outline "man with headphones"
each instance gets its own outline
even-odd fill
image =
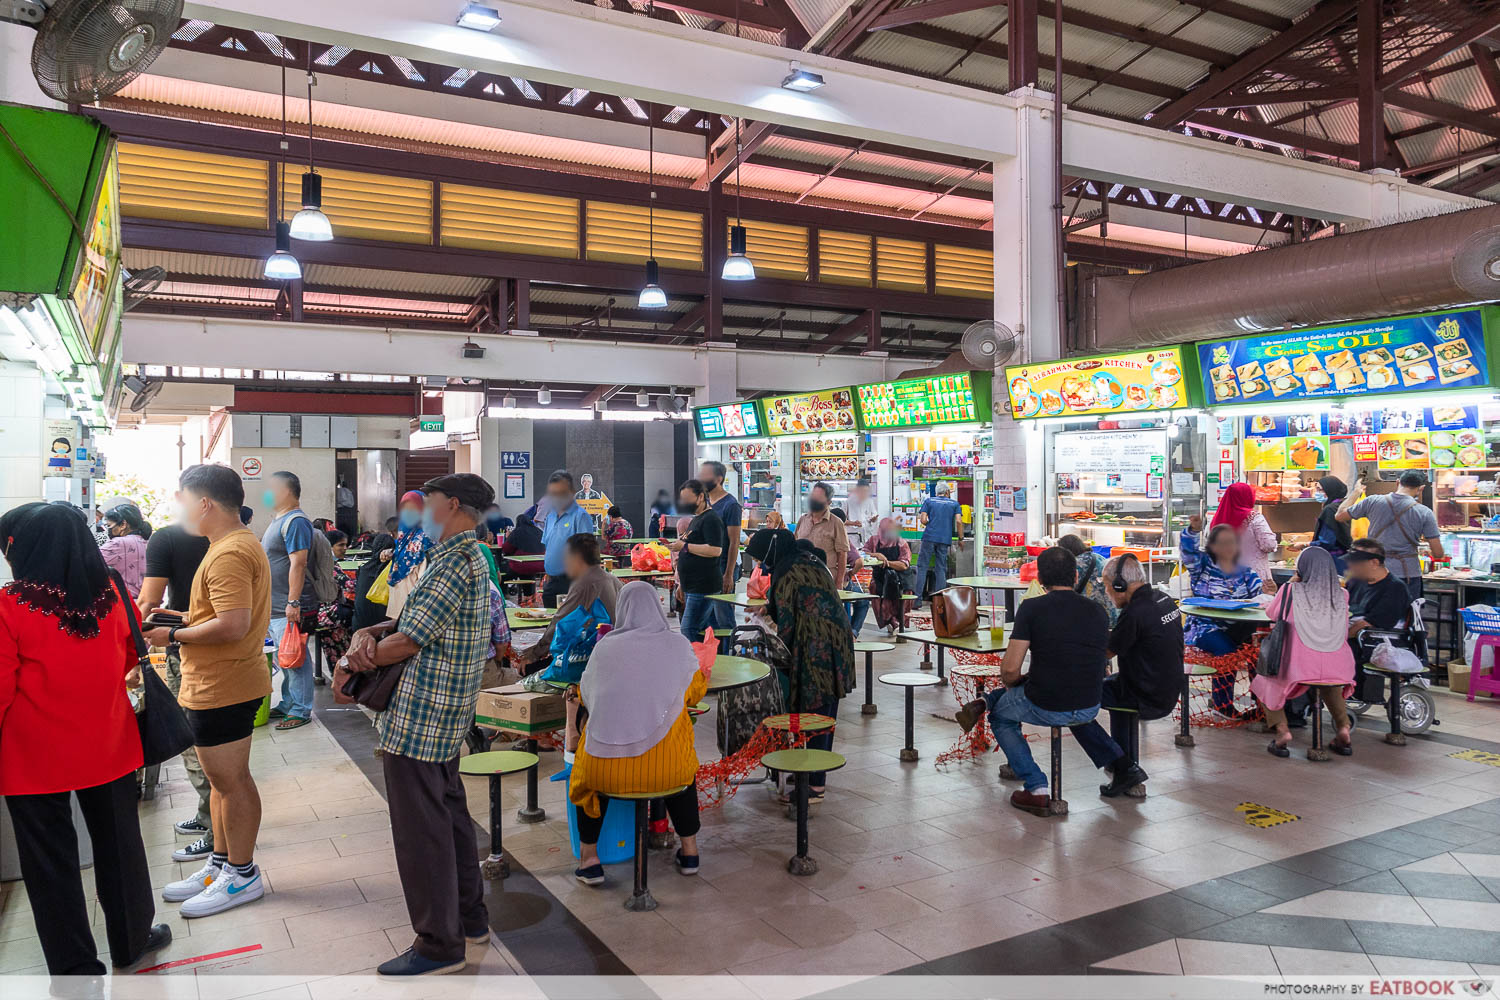
[[[1133,554],[1112,558],[1103,569],[1112,602],[1122,610],[1109,638],[1109,651],[1117,660],[1118,672],[1104,678],[1100,709],[1128,708],[1137,711],[1142,722],[1169,716],[1180,698],[1184,657],[1184,637],[1180,611],[1174,599],[1149,585],[1143,566]],[[1112,782],[1100,786],[1101,796],[1116,797],[1148,779],[1138,763],[1130,761],[1122,747],[1128,739],[1129,715],[1111,711],[1109,735],[1096,721],[1074,728],[1074,735],[1095,765],[1112,771]]]

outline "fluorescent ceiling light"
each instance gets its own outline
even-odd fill
[[[467,3],[458,15],[456,22],[459,26],[479,31],[488,32],[492,30],[501,23],[502,18],[498,11],[494,8],[475,3]]]
[[[791,63],[791,70],[781,83],[781,88],[804,93],[819,89],[825,85],[824,78],[818,74],[801,68],[795,63]]]

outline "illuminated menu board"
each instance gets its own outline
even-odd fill
[[[976,394],[974,381],[970,372],[859,386],[857,392],[861,419],[866,429],[913,428],[960,422],[972,422],[989,417],[987,400],[979,398],[983,393]]]
[[[695,419],[698,440],[702,441],[735,439],[762,436],[763,432],[757,407],[754,402],[737,402],[726,404],[695,408]]]
[[[767,431],[771,436],[775,436],[832,431],[850,431],[856,428],[852,391],[847,387],[811,393],[790,395],[769,398],[764,401]]]

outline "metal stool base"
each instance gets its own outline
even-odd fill
[[[644,890],[639,894],[633,894],[624,900],[623,905],[625,909],[634,912],[644,912],[657,909],[659,904],[649,890]]]
[[[816,874],[819,870],[818,862],[810,857],[802,856],[792,856],[787,863],[787,871],[794,876],[808,876]]]
[[[544,822],[546,815],[544,808],[536,807],[523,806],[517,810],[516,818],[519,823],[526,824],[534,824]]]
[[[919,755],[917,750],[913,748],[902,748],[899,753],[899,760],[903,762],[914,762],[919,760]]]
[[[511,870],[507,859],[502,855],[493,854],[481,862],[480,868],[482,877],[487,880],[492,881],[503,880],[509,877]]]
[[[861,706],[861,714],[864,716],[875,716],[878,712],[877,706],[873,703],[866,703]]]

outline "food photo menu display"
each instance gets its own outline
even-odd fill
[[[1175,408],[1190,405],[1184,379],[1182,347],[1166,347],[1150,351],[1076,359],[1069,359],[1005,368],[1011,411],[1017,419],[1076,415],[1100,415]]]
[[[853,431],[856,427],[852,388],[838,388],[813,393],[786,395],[764,399],[767,431],[771,436],[776,436],[833,431]]]
[[[976,396],[973,378],[969,372],[860,386],[857,391],[861,418],[866,429],[912,428],[981,420],[989,417],[987,404]]]
[[[738,402],[734,403],[695,408],[695,421],[698,439],[702,441],[754,437],[759,437],[763,435],[758,411],[754,402]]]

